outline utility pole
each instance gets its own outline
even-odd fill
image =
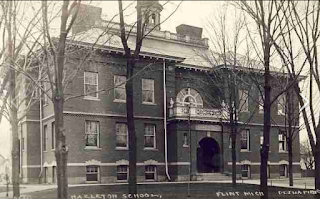
[[[190,122],[191,118],[191,103],[189,103],[188,106],[188,125],[189,141],[189,163],[190,161],[189,168],[189,173],[188,190],[188,198],[192,197],[191,196],[190,189],[190,183],[192,179],[191,170],[192,163],[192,159],[191,142],[191,120]]]

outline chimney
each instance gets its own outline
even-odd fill
[[[77,33],[85,31],[91,28],[95,25],[95,22],[101,20],[101,18],[102,8],[84,4],[81,4],[79,10],[77,17],[72,28],[72,34],[77,34]],[[76,13],[72,13],[73,16]]]
[[[202,28],[197,27],[184,24],[182,24],[178,26],[177,25],[176,30],[177,34],[182,35],[188,36],[192,38],[194,38],[201,39],[202,37]]]

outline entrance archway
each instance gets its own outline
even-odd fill
[[[197,169],[199,173],[210,173],[219,172],[220,170],[220,149],[219,145],[216,140],[210,137],[205,137],[199,142],[199,146],[197,149]]]

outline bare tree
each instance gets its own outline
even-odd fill
[[[137,11],[136,20],[135,24],[131,27],[126,25],[125,22],[123,9],[122,0],[118,0],[119,9],[120,25],[120,36],[123,47],[125,54],[126,62],[127,66],[126,71],[127,75],[126,76],[127,80],[126,85],[126,98],[127,120],[128,129],[129,145],[129,193],[133,194],[137,194],[136,173],[136,137],[134,117],[134,99],[133,76],[135,76],[135,66],[138,60],[144,38],[149,35],[152,31],[172,16],[179,7],[181,3],[181,1],[173,12],[165,19],[161,22],[152,27],[147,28],[148,20],[151,16],[151,6],[159,1],[150,1],[146,10],[142,11],[142,5],[147,3],[147,1],[137,1]],[[128,45],[128,40],[130,36],[131,32],[134,27],[135,31],[135,49],[132,51]]]
[[[312,99],[316,96],[315,92],[320,90],[320,86],[317,45],[318,40],[320,33],[318,22],[320,11],[320,2],[306,1],[308,2],[288,1],[282,10],[283,14],[277,18],[285,18],[285,25],[281,26],[282,37],[282,42],[278,44],[275,42],[275,46],[287,71],[288,71],[291,80],[296,79],[303,70],[306,70],[306,65],[309,65],[308,72],[308,77],[309,83],[308,87],[309,95],[309,106],[306,107],[298,81],[295,81],[293,88],[298,99],[300,106],[303,107],[302,112],[305,127],[307,131],[311,150],[315,159],[315,166],[318,160],[318,167],[315,169],[320,168],[320,158],[316,159],[319,155],[320,147],[319,143],[320,137],[320,121],[316,119],[318,116],[316,109],[316,102]],[[315,186],[317,190],[320,186],[320,174],[315,171]],[[320,197],[318,193],[316,197]]]
[[[35,19],[40,14],[40,9],[36,10],[30,20],[25,20],[26,13],[21,11],[22,7],[26,9],[30,9],[30,5],[26,2],[16,1],[4,1],[0,3],[2,15],[1,20],[1,27],[3,30],[2,37],[3,43],[6,47],[1,51],[0,58],[2,60],[1,69],[4,75],[3,80],[0,85],[0,93],[2,103],[0,111],[0,122],[3,115],[10,122],[12,137],[12,173],[13,193],[13,197],[20,197],[20,191],[19,187],[20,181],[20,162],[20,153],[19,126],[19,122],[26,117],[28,110],[36,103],[35,94],[36,90],[34,88],[32,83],[24,79],[22,74],[20,73],[21,69],[30,70],[30,66],[25,60],[30,54],[35,46],[36,45],[30,44],[30,36],[34,33],[33,28],[40,22]],[[33,38],[33,42],[38,39]]]
[[[300,149],[301,158],[307,170],[313,170],[315,165],[315,161],[310,143],[308,140],[304,140],[306,141],[301,142]]]
[[[81,1],[76,0],[70,5],[69,0],[65,0],[62,5],[61,12],[59,33],[59,37],[57,41],[52,40],[49,27],[48,6],[47,1],[42,2],[43,23],[44,45],[43,51],[44,49],[47,71],[46,81],[50,83],[52,93],[51,100],[53,100],[55,120],[55,131],[56,147],[55,154],[57,165],[57,183],[58,185],[57,198],[62,199],[68,199],[68,180],[67,172],[68,150],[66,139],[66,133],[64,127],[64,118],[63,114],[65,98],[64,91],[64,79],[66,52],[66,47],[67,37],[72,27],[77,15]],[[45,94],[49,96],[46,90],[44,90]],[[72,13],[77,13],[73,15]]]
[[[264,193],[262,198],[268,198],[267,173],[267,167],[269,155],[270,138],[271,122],[271,106],[273,102],[275,102],[278,96],[273,99],[271,99],[272,86],[271,81],[270,62],[272,61],[271,58],[273,54],[273,43],[280,37],[279,30],[282,18],[278,18],[276,17],[282,7],[283,2],[277,2],[273,0],[266,2],[261,0],[257,0],[252,2],[244,1],[239,2],[238,5],[241,9],[247,13],[254,22],[256,28],[258,32],[259,38],[261,43],[259,45],[253,41],[252,36],[249,31],[249,36],[251,36],[251,42],[253,43],[261,62],[263,65],[264,75],[263,73],[264,81],[263,85],[264,89],[264,122],[263,141],[263,145],[261,151],[260,179],[260,190]]]

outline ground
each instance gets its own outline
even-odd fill
[[[102,199],[115,198],[119,199],[134,198],[148,198],[179,199],[183,199],[188,198],[188,183],[176,183],[174,184],[158,184],[138,185],[138,195],[134,196],[126,194],[127,189],[127,185],[99,185],[85,186],[69,187],[69,199]],[[194,184],[190,184],[190,198],[208,199],[221,198],[227,199],[232,198],[253,199],[260,198],[259,185],[239,184],[234,188],[230,183],[196,183]],[[276,187],[269,187],[269,198],[275,199],[292,198],[311,198],[314,193],[308,190]],[[37,199],[56,199],[56,189],[47,190],[26,194],[26,198]]]

